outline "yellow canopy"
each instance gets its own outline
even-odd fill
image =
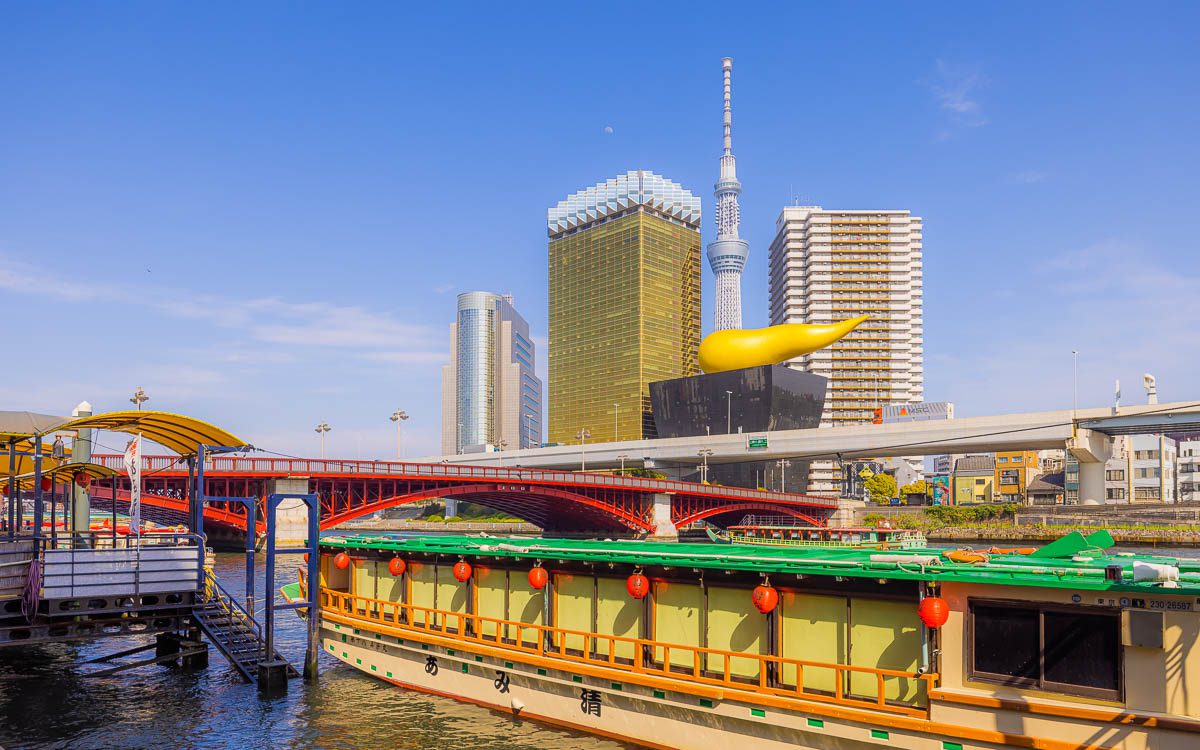
[[[57,426],[57,430],[78,429],[100,429],[141,435],[182,455],[195,454],[201,445],[251,448],[246,442],[218,427],[194,418],[165,412],[130,410],[106,413],[76,419]]]
[[[16,455],[13,474],[20,476],[34,473],[34,455]],[[0,450],[0,484],[6,483],[9,475],[10,461],[7,450]],[[59,463],[50,456],[42,455],[42,472],[47,473]]]
[[[51,478],[55,484],[68,484],[72,482],[77,474],[81,473],[92,479],[106,478],[118,475],[120,472],[99,464],[82,462],[76,463],[65,463],[49,469],[43,468],[42,476]],[[35,477],[34,472],[30,471],[15,477],[24,490],[32,487]]]

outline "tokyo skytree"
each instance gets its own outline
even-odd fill
[[[737,200],[742,188],[736,176],[736,160],[732,153],[731,138],[731,82],[732,58],[723,58],[722,63],[724,77],[723,152],[720,162],[720,177],[715,185],[717,237],[707,248],[708,259],[715,276],[715,330],[740,329],[742,324],[740,285],[741,277],[748,255],[748,242],[739,238],[740,208]]]

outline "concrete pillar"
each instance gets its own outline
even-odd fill
[[[454,497],[444,498],[445,509],[444,511],[446,519],[458,515],[458,499]]]
[[[1113,455],[1113,437],[1092,430],[1080,429],[1067,443],[1066,448],[1079,462],[1079,503],[1089,505],[1104,504],[1106,499],[1105,486],[1105,464]]]
[[[90,497],[88,491],[72,481],[69,486],[71,508],[70,512],[72,528],[79,532],[88,532],[90,528]],[[72,443],[71,462],[90,462],[92,450],[92,429],[81,429]],[[91,405],[87,401],[83,401],[73,411],[73,417],[85,417],[93,414]],[[85,547],[92,547],[91,538],[87,534],[76,537],[73,543]]]
[[[847,527],[857,525],[856,516],[856,510],[861,509],[865,507],[861,501],[845,499],[839,499],[837,509],[828,521],[828,525],[836,527],[843,526]]]
[[[678,540],[678,531],[671,518],[671,509],[672,493],[654,493],[653,498],[653,514],[652,519],[655,527],[651,537],[660,540]]]
[[[276,512],[276,543],[281,546],[292,546],[303,541],[307,536],[307,505],[300,499],[282,500]],[[266,494],[307,494],[309,490],[309,478],[289,478],[270,479],[266,484]]]

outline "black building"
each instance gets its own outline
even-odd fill
[[[699,435],[815,428],[819,426],[825,397],[827,380],[823,377],[776,364],[650,383],[651,406],[658,438],[690,437]]]
[[[751,434],[777,430],[818,428],[822,414],[827,382],[823,377],[776,364],[650,383],[652,414],[658,438],[691,437],[710,434],[743,433],[749,442]],[[708,470],[708,481],[731,486],[803,492],[807,485],[810,461],[792,459],[785,461],[752,461],[733,463],[711,464]],[[699,468],[690,465],[675,467],[674,475],[684,480],[699,481]]]

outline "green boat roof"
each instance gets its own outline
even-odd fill
[[[1200,596],[1200,561],[1108,551],[1113,539],[1104,531],[1086,537],[1074,532],[1031,555],[991,554],[985,563],[954,562],[943,556],[950,548],[888,550],[625,540],[585,540],[550,538],[431,535],[404,538],[374,535],[332,535],[321,538],[322,547],[354,550],[551,561],[578,561],[629,566],[737,570],[773,574],[789,574],[925,581],[948,581],[1119,592]],[[1178,571],[1178,582],[1134,581],[1134,563],[1152,563]],[[1105,567],[1118,564],[1122,569],[1121,582],[1105,580]]]

